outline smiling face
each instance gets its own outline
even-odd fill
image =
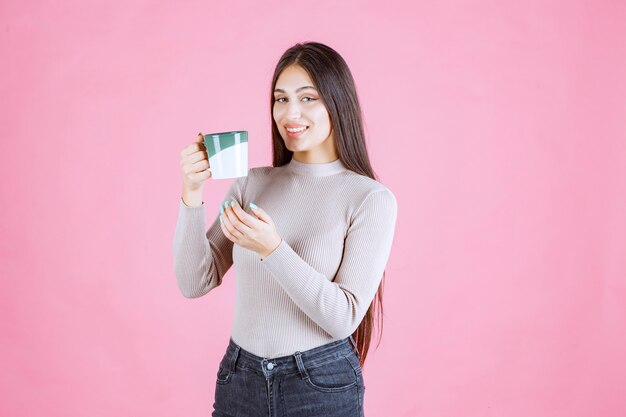
[[[308,163],[320,163],[333,161],[338,158],[335,148],[335,141],[329,114],[307,72],[301,67],[297,65],[292,65],[285,68],[278,77],[274,92],[273,117],[288,150],[294,152],[293,157],[298,161]],[[292,128],[304,128],[304,131],[288,132]]]

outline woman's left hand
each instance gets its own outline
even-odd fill
[[[244,211],[238,203],[234,199],[235,206],[229,201],[220,216],[221,224],[221,228],[224,234],[228,239],[242,247],[256,252],[263,259],[273,252],[282,241],[276,230],[274,223],[270,217],[265,211],[260,208],[249,207],[255,215],[253,216]]]

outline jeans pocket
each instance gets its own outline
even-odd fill
[[[357,385],[359,376],[350,362],[347,357],[340,357],[340,358],[316,367],[310,368],[306,367],[308,375],[305,379],[306,383],[313,389],[324,392],[339,392],[346,391]]]
[[[224,385],[230,382],[232,372],[231,371],[229,365],[227,361],[222,361],[219,366],[219,367],[216,378],[216,383]]]
[[[351,353],[346,356],[346,358],[348,361],[352,366],[355,372],[359,374],[362,374],[362,369],[359,358],[356,353],[353,350]]]

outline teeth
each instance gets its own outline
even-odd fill
[[[293,133],[294,132],[300,132],[306,129],[306,127],[301,127],[303,128],[287,128],[288,131]]]

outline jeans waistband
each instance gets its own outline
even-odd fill
[[[302,371],[302,367],[313,368],[349,355],[353,352],[358,356],[356,352],[356,344],[351,335],[349,337],[326,344],[309,350],[275,358],[263,358],[245,350],[238,345],[230,338],[228,347],[222,361],[222,365],[230,368],[232,372],[237,368],[246,368],[255,371],[268,377],[277,374],[290,374]]]

